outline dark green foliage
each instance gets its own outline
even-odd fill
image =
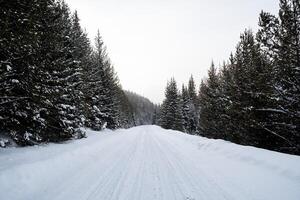
[[[183,119],[180,101],[180,98],[178,92],[176,81],[173,78],[168,82],[165,93],[165,97],[166,97],[161,107],[160,120],[160,124],[163,128],[177,130],[182,131],[184,130],[183,123]]]
[[[9,133],[18,143],[24,143],[23,135],[28,132],[31,132],[32,128],[33,118],[32,120],[33,112],[32,107],[35,106],[31,96],[32,96],[31,90],[34,77],[34,70],[36,66],[35,59],[38,38],[35,34],[35,30],[37,29],[36,1],[23,1],[1,1],[0,8],[0,90],[0,126],[2,130]]]
[[[105,46],[100,35],[99,30],[95,40],[95,49],[92,55],[92,69],[87,73],[89,73],[87,82],[88,86],[86,92],[90,99],[88,102],[90,103],[89,108],[90,108],[88,116],[91,117],[87,120],[91,122],[91,128],[99,130],[104,126],[109,128],[114,129],[119,127],[119,90],[120,88],[118,80],[113,68],[107,55]]]
[[[268,13],[262,12],[259,21],[260,28],[255,39],[254,34],[250,31],[246,31],[241,35],[241,39],[237,46],[235,54],[231,56],[229,62],[222,67],[218,74],[213,66],[211,67],[207,80],[201,84],[199,97],[200,103],[200,128],[201,134],[208,137],[225,139],[242,144],[251,145],[274,150],[296,154],[300,154],[300,86],[300,2],[296,0],[280,0],[279,18]]]
[[[213,63],[212,64],[208,73],[208,78],[205,82],[201,82],[199,93],[200,113],[200,120],[199,124],[200,134],[204,136],[215,138],[219,138],[220,136],[220,132],[221,132],[219,128],[220,116],[220,94],[219,90],[220,88],[219,77],[218,77],[216,69]]]
[[[183,123],[184,131],[190,134],[194,134],[198,133],[199,109],[199,103],[198,98],[196,92],[195,85],[192,75],[187,86],[187,89],[183,84],[181,92],[181,104],[183,119]]]
[[[135,120],[135,115],[134,117],[136,105],[133,104],[131,100],[127,95],[128,91],[124,91],[121,87],[119,89],[118,98],[120,102],[119,107],[119,119],[120,127],[124,127],[127,128],[132,127],[136,125]]]
[[[21,1],[15,0],[13,1],[1,1],[0,10],[0,118],[0,131],[10,135],[19,145],[30,145],[50,141],[57,142],[72,138],[80,138],[85,135],[78,128],[84,125],[99,130],[106,125],[110,128],[116,128],[127,123],[125,107],[127,103],[116,75],[106,53],[100,35],[97,36],[96,49],[92,49],[86,34],[81,29],[76,11],[72,16],[68,7],[63,1],[49,0],[38,0]]]
[[[142,125],[153,124],[157,124],[157,114],[158,106],[154,104],[148,99],[144,97],[133,92],[127,91],[125,91],[125,93],[129,102],[131,106],[133,117],[133,124],[137,126]]]
[[[280,3],[279,18],[268,13],[262,12],[260,16],[260,29],[257,35],[258,40],[262,45],[264,50],[269,56],[271,63],[274,68],[274,97],[276,100],[275,104],[270,107],[269,111],[272,115],[272,121],[270,124],[269,132],[281,137],[281,141],[278,145],[282,151],[293,152],[300,153],[300,73],[300,2],[297,0],[281,0]]]

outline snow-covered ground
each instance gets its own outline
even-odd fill
[[[300,157],[249,147],[242,146],[219,140],[206,139],[201,137],[188,135],[175,131],[165,130],[156,126],[141,126],[126,130],[96,132],[88,131],[89,138],[61,144],[51,144],[42,146],[0,149],[0,199],[7,200],[55,200],[149,200],[162,199],[169,200],[262,200],[300,200]]]

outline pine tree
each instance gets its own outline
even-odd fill
[[[89,80],[87,84],[89,98],[87,100],[89,109],[88,114],[88,121],[90,121],[91,127],[96,130],[100,130],[103,126],[113,129],[119,127],[119,119],[120,115],[119,100],[118,96],[119,94],[119,85],[118,80],[113,68],[107,55],[105,46],[99,32],[99,30],[95,39],[95,49],[92,56],[92,64],[93,66],[89,73]]]
[[[176,82],[174,78],[172,78],[168,83],[166,88],[165,95],[165,99],[163,102],[161,109],[160,123],[163,128],[176,130],[183,131],[183,124],[182,113],[181,109],[179,96]]]
[[[184,84],[182,85],[181,96],[180,94],[181,98],[182,115],[184,131],[186,132],[190,132],[190,120],[189,116],[190,110],[190,100],[189,96],[188,91]]]
[[[270,144],[273,137],[268,133],[267,128],[268,120],[270,116],[265,110],[266,107],[272,103],[272,96],[273,92],[272,87],[272,68],[267,59],[261,52],[260,47],[255,40],[252,31],[245,31],[241,36],[241,40],[237,47],[237,51],[235,57],[235,63],[233,66],[233,79],[234,81],[233,88],[236,92],[232,99],[232,114],[235,116],[236,122],[240,124],[239,128],[236,128],[236,134],[240,134],[241,141],[239,142],[250,144],[267,148],[267,144]]]
[[[0,11],[0,84],[0,130],[8,133],[14,140],[20,144],[26,144],[27,133],[32,132],[32,120],[35,103],[33,102],[31,89],[34,85],[34,72],[37,66],[35,61],[36,51],[38,44],[38,39],[35,33],[38,25],[36,12],[38,8],[34,1],[17,1],[5,1],[1,2]]]
[[[269,13],[262,12],[259,20],[260,29],[257,35],[258,41],[262,44],[263,48],[268,55],[274,67],[274,72],[275,81],[274,86],[276,103],[267,110],[273,115],[273,120],[269,129],[269,132],[281,138],[282,142],[278,144],[280,150],[291,152],[300,153],[299,143],[300,145],[300,111],[300,72],[299,74],[300,61],[300,2],[296,0],[280,0],[279,18]]]
[[[197,131],[198,124],[199,118],[199,101],[197,95],[195,83],[193,77],[194,76],[191,76],[188,83],[188,89],[187,87],[188,92],[189,102],[189,133],[195,134]]]
[[[231,54],[230,57],[229,62],[223,64],[220,74],[220,81],[219,94],[220,102],[219,100],[220,106],[220,118],[219,127],[223,134],[223,138],[232,141],[239,141],[239,134],[236,134],[235,129],[236,124],[234,120],[235,120],[235,116],[233,106],[233,101],[235,94],[234,87],[234,83],[233,72],[235,64],[235,60],[233,54]]]
[[[80,119],[80,124],[83,125],[90,126],[90,122],[88,121],[89,117],[89,101],[88,103],[89,95],[89,74],[92,70],[91,68],[92,64],[91,60],[92,50],[89,40],[86,33],[81,28],[77,11],[75,11],[71,18],[72,24],[70,36],[73,47],[72,52],[73,64],[77,66],[77,74],[76,76],[77,82],[74,86],[74,88],[77,98],[75,103],[78,110],[77,114]]]
[[[117,77],[106,53],[100,35],[96,43],[96,50],[92,50],[86,33],[81,29],[77,12],[72,15],[65,1],[47,0],[33,1],[35,0],[23,1],[11,1],[1,2],[0,11],[0,60],[0,133],[6,133],[21,145],[30,145],[42,142],[67,140],[72,137],[80,137],[84,136],[78,128],[84,124],[89,127],[100,130],[106,123],[109,128],[114,128],[130,123],[126,115],[130,115],[128,110],[123,105],[126,101]]]
[[[38,105],[34,111],[34,123],[36,127],[35,129],[38,135],[45,141],[59,141],[71,138],[72,137],[78,125],[74,118],[75,118],[73,111],[77,108],[74,107],[74,99],[76,95],[74,94],[71,80],[76,72],[76,67],[73,66],[72,52],[71,51],[72,47],[69,33],[71,30],[71,23],[68,9],[64,3],[44,0],[39,2],[39,9],[38,13],[39,17],[38,21],[39,27],[37,34],[39,38],[39,48],[37,48],[37,62],[39,66],[35,74],[35,86],[33,92],[34,98]]]
[[[198,98],[197,100],[197,95],[194,79],[192,75],[191,76],[188,83],[188,87],[187,90],[188,88],[188,93],[189,97],[192,101],[193,104],[197,104],[197,102]]]
[[[125,93],[120,86],[118,90],[119,108],[119,119],[120,127],[128,128],[133,126],[135,125],[134,116],[134,110],[133,106],[130,102]]]
[[[220,105],[218,104],[219,78],[217,74],[217,71],[213,63],[212,64],[208,72],[208,77],[206,81],[207,82],[201,82],[199,93],[200,111],[200,120],[199,124],[200,130],[200,134],[208,137],[217,138],[219,138],[219,135],[218,135],[221,130],[220,131],[218,126],[219,118],[219,114],[220,114],[218,109]]]
[[[103,106],[103,94],[102,94],[104,90],[103,85],[103,80],[104,72],[103,68],[104,64],[103,57],[104,57],[103,52],[103,42],[98,34],[95,41],[96,48],[91,57],[92,65],[86,73],[84,82],[85,96],[85,104],[86,111],[85,109],[86,126],[87,126],[95,130],[101,130],[104,125],[106,126],[104,121],[105,113],[101,112]]]
[[[142,125],[153,124],[153,123],[157,124],[157,122],[158,116],[157,118],[158,113],[158,109],[156,105],[154,104],[148,99],[144,97],[133,92],[127,91],[125,91],[126,96],[132,108],[133,116],[133,125],[138,126],[138,125]]]
[[[73,135],[77,137],[81,137],[83,136],[81,132],[78,128],[82,126],[81,117],[82,116],[81,109],[81,105],[83,98],[83,94],[81,91],[82,77],[83,69],[80,62],[75,52],[77,49],[77,41],[72,39],[72,32],[73,26],[69,8],[63,1],[58,3],[58,6],[61,18],[59,22],[60,30],[62,41],[60,46],[61,50],[60,51],[63,55],[59,62],[62,67],[61,71],[61,75],[58,76],[58,82],[62,82],[60,84],[62,91],[60,98],[55,104],[59,106],[59,112],[62,118],[61,119],[67,130]]]

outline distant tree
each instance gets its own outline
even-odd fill
[[[157,117],[159,110],[158,106],[153,103],[148,99],[144,97],[133,92],[127,91],[125,91],[126,97],[127,95],[128,100],[132,107],[133,114],[134,120],[134,125],[142,125],[153,124],[157,124]]]
[[[130,101],[126,94],[126,91],[122,90],[121,86],[118,91],[119,107],[119,122],[121,127],[128,128],[134,126],[135,126],[134,114],[134,110],[133,105]]]
[[[182,112],[180,104],[180,100],[179,96],[176,82],[174,78],[172,78],[168,83],[166,88],[165,95],[165,99],[163,102],[161,109],[160,123],[163,128],[177,130],[182,131],[184,130]]]
[[[181,93],[180,97],[181,97],[182,116],[183,122],[184,131],[187,132],[189,132],[190,128],[190,120],[189,116],[190,110],[190,100],[189,96],[188,91],[184,84],[182,86]]]
[[[198,124],[199,120],[199,102],[196,89],[195,83],[193,77],[194,76],[191,76],[188,83],[188,89],[187,87],[188,92],[189,102],[189,133],[193,134],[197,133]]]
[[[200,110],[200,120],[199,124],[200,128],[200,134],[204,136],[215,138],[216,138],[220,137],[218,135],[220,131],[218,128],[219,116],[219,109],[218,109],[220,105],[218,104],[219,96],[219,78],[214,63],[212,63],[210,68],[208,72],[208,77],[206,81],[207,82],[201,82],[199,94]]]

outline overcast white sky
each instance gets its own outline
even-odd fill
[[[261,9],[277,14],[279,0],[66,0],[72,10],[77,9],[83,27],[87,30],[89,37],[93,40],[98,28],[107,46],[109,55],[114,65],[124,89],[131,90],[147,97],[155,103],[160,103],[164,97],[164,91],[167,81],[174,76],[181,88],[181,83],[186,83],[192,73],[198,86],[200,81],[206,74],[212,60],[218,64],[228,59],[230,52],[234,50],[239,38],[240,33],[246,28],[257,29],[258,17]]]

